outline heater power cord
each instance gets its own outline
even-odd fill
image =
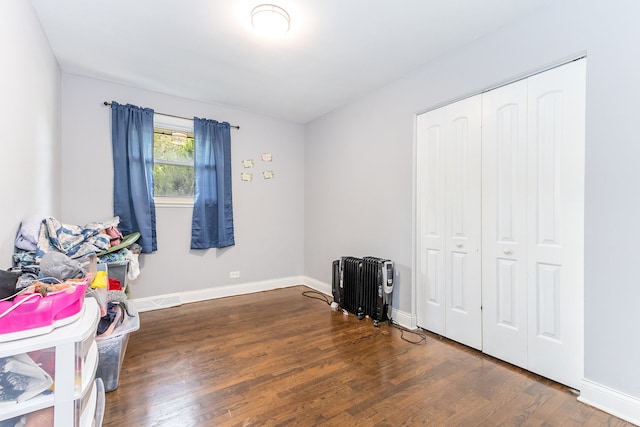
[[[318,291],[312,290],[308,291],[304,291],[303,290],[302,295],[308,298],[315,299],[317,299],[323,301],[328,305],[331,305],[331,301],[329,300],[328,296]]]
[[[389,319],[389,324],[393,327],[401,331],[401,339],[411,344],[417,345],[422,344],[426,344],[427,339],[426,335],[420,332],[408,329],[400,325],[391,319]],[[404,336],[405,333],[414,335],[419,338],[416,340],[410,340]]]
[[[417,345],[426,343],[427,338],[425,334],[415,331],[408,329],[400,325],[391,319],[389,319],[389,324],[396,329],[400,330],[401,334],[401,339],[411,344]],[[308,298],[315,299],[325,302],[327,305],[331,305],[331,301],[329,300],[328,296],[323,293],[313,290],[308,291],[303,291],[302,294],[303,296]],[[408,334],[414,335],[418,337],[416,340],[412,340],[405,337],[405,333]]]

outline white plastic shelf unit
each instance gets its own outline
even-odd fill
[[[82,315],[75,321],[69,324],[55,329],[47,334],[6,342],[0,344],[0,358],[45,350],[53,351],[55,359],[55,371],[53,375],[54,389],[52,393],[43,393],[22,402],[0,404],[0,423],[47,408],[53,408],[54,427],[84,427],[101,426],[101,414],[104,410],[104,392],[101,382],[94,380],[98,362],[98,352],[95,336],[99,319],[99,308],[94,298],[85,298]]]

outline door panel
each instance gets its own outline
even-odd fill
[[[496,132],[494,137],[498,147],[491,147],[493,156],[497,156],[495,167],[496,167],[497,179],[495,183],[497,194],[497,239],[501,242],[516,242],[516,227],[521,214],[517,209],[518,185],[518,155],[522,141],[521,135],[518,131],[522,125],[522,118],[520,112],[524,106],[516,104],[506,104],[496,109],[494,118],[489,111],[485,117],[492,117],[494,129],[487,132]],[[497,91],[489,96],[495,103],[495,97],[502,96]],[[522,92],[521,88],[511,88],[516,90],[510,90],[504,92]],[[487,107],[497,108],[487,102]]]
[[[532,164],[534,168],[531,172],[536,175],[531,177],[536,180],[537,196],[535,200],[536,214],[536,241],[540,244],[559,245],[558,237],[559,209],[561,201],[559,199],[559,168],[562,160],[558,158],[561,143],[563,126],[562,107],[562,94],[559,90],[544,94],[537,98],[536,111],[532,112],[532,116],[536,118],[537,129],[533,129],[532,133],[536,139],[533,143],[537,146],[537,153],[538,161]]]
[[[529,321],[530,328],[528,340],[529,361],[528,369],[567,385],[578,388],[583,375],[583,339],[584,165],[585,97],[585,60],[580,60],[528,78],[528,111],[529,115],[528,160],[529,177],[527,187],[529,220],[527,230],[528,241]]]
[[[537,270],[535,287],[537,304],[536,310],[537,314],[536,336],[554,340],[560,344],[562,341],[562,326],[560,322],[561,301],[560,282],[560,265],[537,263]]]
[[[444,110],[435,110],[418,116],[417,123],[418,128],[417,155],[417,223],[419,266],[417,274],[417,307],[418,325],[439,334],[445,334],[445,221],[443,208],[445,201],[445,150],[443,136],[446,116]]]
[[[481,149],[481,96],[476,96],[418,116],[417,173],[418,181],[417,185],[419,266],[417,277],[418,321],[419,326],[476,348],[481,348],[481,267],[480,252],[481,178],[480,171]]]
[[[446,107],[447,121],[447,156],[446,215],[446,275],[445,279],[447,292],[446,305],[446,337],[478,349],[482,349],[481,288],[481,257],[480,252],[481,232],[481,96],[478,95],[455,103]]]
[[[482,226],[483,232],[482,253],[483,352],[522,367],[527,367],[527,320],[526,229],[526,192],[527,84],[525,80],[484,93],[482,102],[483,116],[482,137],[483,141],[482,164]]]
[[[450,310],[456,310],[464,314],[468,314],[467,305],[465,299],[465,262],[466,254],[453,251],[450,256],[451,258],[451,295]]]
[[[495,296],[497,312],[496,317],[497,324],[502,327],[510,328],[516,331],[522,327],[522,316],[518,316],[518,279],[517,262],[513,260],[499,258],[497,261],[497,280],[496,287],[497,295]]]

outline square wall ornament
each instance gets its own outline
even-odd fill
[[[268,171],[264,171],[263,174],[264,179],[273,179],[275,176],[273,171],[269,170]]]

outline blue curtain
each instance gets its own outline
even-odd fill
[[[119,230],[125,235],[139,231],[141,235],[137,243],[141,245],[143,253],[147,253],[157,250],[156,227],[156,215],[153,194],[153,118],[154,110],[147,108],[141,108],[130,104],[122,105],[112,101],[112,141],[114,172],[114,215],[120,216]]]
[[[212,120],[202,119],[194,117],[194,154],[195,176],[195,197],[193,210],[191,248],[195,249],[220,248],[234,245],[234,234],[231,183],[230,126],[227,122],[222,123]]]

